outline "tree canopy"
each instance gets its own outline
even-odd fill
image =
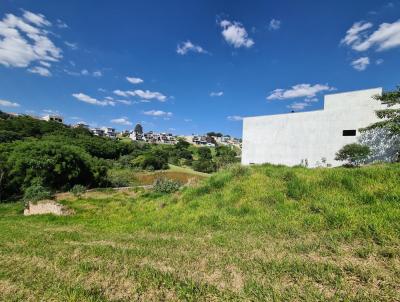
[[[374,98],[382,103],[388,107],[385,109],[377,110],[376,113],[377,117],[382,120],[375,123],[365,128],[360,129],[364,131],[378,128],[382,128],[387,130],[393,135],[400,135],[400,84],[395,90],[391,91],[385,92],[381,95],[374,96]]]
[[[139,135],[143,134],[143,128],[141,124],[136,124],[135,129],[134,127],[134,132],[137,134],[141,134]]]

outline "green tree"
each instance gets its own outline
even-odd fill
[[[19,134],[13,131],[4,130],[0,130],[0,143],[12,142],[13,141],[18,140],[22,138]]]
[[[396,160],[400,163],[400,92],[400,84],[395,90],[381,93],[383,94],[374,96],[374,99],[380,101],[382,105],[386,105],[385,109],[376,110],[376,114],[380,121],[372,124],[365,128],[360,129],[361,132],[364,132],[364,138],[371,134],[380,137],[386,144],[386,148],[392,155],[392,160]],[[376,147],[374,144],[372,148],[373,151]]]
[[[4,196],[20,195],[24,190],[40,179],[42,184],[51,190],[60,190],[68,189],[76,184],[81,184],[89,187],[105,185],[106,181],[107,167],[103,161],[92,157],[82,149],[76,146],[72,146],[68,141],[64,143],[29,139],[31,140],[18,141],[6,146],[0,146],[1,162],[1,168],[3,176],[1,182],[1,190]]]
[[[215,172],[216,168],[214,163],[212,160],[212,156],[211,149],[207,147],[201,147],[197,149],[198,159],[194,161],[192,165],[194,170],[201,172],[208,173],[210,173]]]
[[[192,165],[194,170],[197,171],[206,173],[210,173],[215,172],[216,168],[214,163],[210,160],[195,160]]]
[[[384,92],[380,95],[374,96],[374,98],[382,103],[388,107],[385,109],[377,110],[376,113],[377,117],[383,120],[369,126],[365,128],[361,129],[362,131],[374,129],[378,128],[382,128],[387,130],[393,135],[400,135],[400,108],[392,108],[395,107],[400,106],[400,84],[395,91]]]
[[[370,150],[368,146],[362,145],[355,143],[351,143],[353,144],[348,144],[342,147],[336,154],[335,160],[342,161],[347,161],[347,165],[352,166],[358,166],[364,162],[370,154]]]
[[[178,139],[178,141],[175,146],[175,148],[180,150],[184,149],[188,149],[190,147],[190,143],[182,139]]]
[[[222,137],[223,135],[222,133],[211,131],[213,132],[208,132],[206,135],[210,137],[213,136],[218,137]]]
[[[132,161],[133,166],[139,168],[143,170],[157,170],[168,169],[168,162],[164,157],[158,156],[153,153],[149,152],[151,153],[144,154],[139,156]]]
[[[199,147],[197,151],[197,153],[200,161],[201,160],[211,160],[212,158],[212,156],[211,149],[207,147]]]
[[[141,135],[142,133],[143,135],[143,128],[141,124],[136,124],[135,129],[134,127],[134,132]]]
[[[236,156],[236,152],[230,147],[226,146],[219,146],[215,148],[215,160],[217,168],[220,169],[227,166],[228,165],[233,163],[238,162],[238,160]]]

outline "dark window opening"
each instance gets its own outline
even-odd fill
[[[343,130],[343,136],[356,136],[356,130]]]

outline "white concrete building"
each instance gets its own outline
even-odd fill
[[[89,129],[89,125],[83,122],[78,122],[77,124],[73,125],[73,128],[80,128]]]
[[[105,134],[103,129],[99,128],[94,128],[90,130],[92,131],[91,132],[96,136],[101,136],[101,137],[105,135],[103,134]]]
[[[365,127],[378,120],[375,114],[375,110],[383,108],[380,102],[373,99],[373,95],[382,95],[382,88],[377,88],[350,92],[326,95],[324,101],[324,106],[323,110],[253,117],[243,118],[243,136],[242,165],[269,163],[292,166],[302,164],[312,167],[318,166],[323,163],[335,167],[343,163],[334,160],[336,152],[346,144],[356,142],[359,135],[359,129]]]
[[[46,121],[53,121],[61,123],[63,123],[63,119],[62,116],[58,115],[47,115],[42,118],[42,119]]]
[[[104,127],[100,128],[103,130],[105,136],[111,138],[116,138],[116,133],[115,128],[109,127]]]

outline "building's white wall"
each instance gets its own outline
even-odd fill
[[[282,164],[291,166],[300,164],[306,158],[310,167],[315,167],[322,158],[326,158],[328,164],[335,166],[342,164],[334,160],[335,154],[342,146],[356,141],[359,134],[358,129],[377,121],[375,111],[383,106],[377,101],[372,96],[382,93],[382,88],[371,89],[330,95],[325,96],[324,109],[316,111],[253,117],[243,118],[243,137],[242,164],[256,164],[265,163]],[[357,130],[357,136],[346,137],[342,135],[343,130],[353,130]]]

